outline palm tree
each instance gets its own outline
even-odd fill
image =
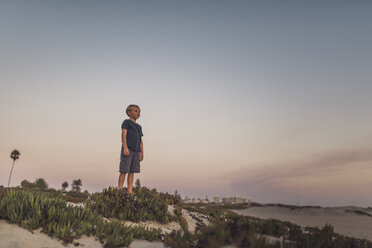
[[[12,168],[10,174],[10,176],[8,182],[8,188],[10,183],[10,182],[13,169],[15,161],[16,160],[19,158],[20,154],[21,153],[17,150],[13,150],[11,153],[10,157],[13,159],[13,163]]]

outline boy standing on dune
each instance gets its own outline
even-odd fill
[[[142,128],[136,121],[140,116],[140,109],[138,105],[131,104],[127,107],[126,112],[129,118],[124,120],[121,127],[122,129],[122,143],[120,159],[119,171],[120,173],[118,183],[118,190],[122,189],[125,179],[126,174],[128,174],[127,180],[128,188],[128,194],[134,195],[133,189],[134,173],[140,173],[140,161],[142,161],[144,157],[143,148],[142,135],[143,137]]]

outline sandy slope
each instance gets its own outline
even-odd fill
[[[9,248],[37,248],[48,247],[63,248],[67,247],[70,248],[75,247],[73,243],[66,246],[63,245],[62,241],[56,240],[58,239],[53,239],[39,230],[34,231],[33,234],[28,230],[18,226],[17,224],[11,224],[4,220],[0,220],[0,247]],[[87,247],[97,248],[102,246],[99,241],[95,241],[94,237],[83,236],[81,239],[75,241]]]
[[[81,238],[66,246],[63,245],[62,241],[52,238],[45,234],[40,232],[40,230],[37,230],[32,233],[24,228],[20,227],[16,224],[11,224],[4,220],[0,220],[0,247],[3,248],[74,248],[78,247],[93,248],[103,248],[102,244],[92,236],[88,237],[84,236]],[[129,248],[163,248],[165,247],[162,242],[157,241],[151,242],[144,240],[135,240],[130,244]],[[79,246],[75,246],[75,245],[78,241]]]
[[[80,247],[97,248],[103,247],[101,243],[92,236],[88,237],[84,236],[78,240],[74,240],[74,242],[65,246],[63,244],[59,239],[52,238],[45,234],[40,232],[40,228],[32,233],[16,224],[12,224],[0,219],[0,248],[70,248],[76,247],[74,244],[80,243]],[[181,227],[178,223],[174,222],[163,224],[153,221],[147,221],[135,223],[130,221],[124,221],[125,225],[141,225],[150,228],[161,228],[164,234],[172,232],[172,231],[181,229]],[[182,214],[188,222],[189,230],[194,232],[197,226],[204,224],[209,224],[208,217],[196,212],[190,212],[184,209],[183,208]],[[129,248],[163,248],[165,247],[163,243],[159,241],[150,242],[145,240],[135,240],[130,244]],[[84,204],[77,204],[69,203],[69,205],[77,207],[84,207]],[[173,206],[169,205],[167,210],[173,215]]]
[[[271,206],[264,206],[262,207],[252,207],[240,210],[230,210],[238,214],[252,216],[265,219],[271,218],[285,221],[289,221],[304,227],[307,226],[314,226],[322,227],[327,223],[333,224],[335,232],[345,235],[357,238],[364,238],[372,241],[372,208],[350,207],[312,208],[300,208],[291,210],[290,208]],[[364,212],[367,215],[359,215]]]

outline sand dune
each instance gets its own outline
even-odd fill
[[[358,238],[364,238],[372,241],[372,208],[364,208],[351,206],[349,207],[329,207],[325,208],[309,207],[302,208],[298,207],[293,209],[285,207],[271,206],[263,206],[259,207],[252,207],[240,210],[230,210],[238,214],[252,216],[264,219],[268,219],[269,218],[292,222],[303,227],[307,226],[316,227],[314,226],[322,227],[327,223],[334,225],[334,231],[343,235]]]
[[[40,232],[40,230],[36,230],[32,233],[26,229],[21,227],[16,224],[11,224],[4,220],[0,220],[0,247],[13,248],[35,248],[44,247],[67,248],[71,248],[76,246],[73,243],[66,246],[63,245],[63,242],[57,239],[54,239],[45,234]],[[83,236],[81,239],[73,241],[78,242],[85,247],[99,248],[103,247],[98,240],[97,242],[94,237]]]
[[[84,235],[80,239],[72,241],[74,242],[69,244],[65,246],[62,241],[55,238],[52,238],[45,234],[40,232],[40,229],[35,231],[31,232],[21,227],[16,224],[11,224],[4,220],[0,220],[0,247],[5,248],[72,248],[81,247],[98,248],[102,248],[103,246],[95,237],[91,236],[89,237]],[[163,243],[159,241],[155,241],[151,242],[144,240],[134,240],[129,246],[129,248],[163,248],[165,247]]]
[[[5,220],[0,219],[0,248],[41,248],[39,247],[47,248],[69,248],[78,247],[74,245],[78,243],[80,247],[99,248],[103,247],[101,243],[93,236],[85,236],[65,246],[62,241],[55,238],[52,238],[41,232],[40,229],[33,231],[33,233],[15,224],[11,224]],[[166,224],[162,224],[155,221],[142,221],[137,223],[129,221],[122,221],[127,225],[141,225],[148,228],[160,228],[164,234],[169,233],[174,230],[178,230],[182,228],[177,222],[171,222]],[[197,226],[204,224],[208,225],[210,221],[208,217],[196,212],[191,212],[183,209],[182,214],[185,218],[188,224],[190,231],[194,232]],[[165,246],[161,241],[155,241],[151,242],[144,240],[134,240],[129,246],[129,248],[164,248]],[[84,207],[84,204],[67,203],[71,206],[78,207]],[[173,214],[173,206],[169,205],[168,207],[168,211]]]

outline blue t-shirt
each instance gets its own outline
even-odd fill
[[[127,141],[127,145],[129,150],[134,151],[140,152],[141,150],[140,151],[141,136],[143,136],[142,129],[142,127],[138,124],[134,122],[129,119],[127,119],[123,121],[121,128],[127,129],[127,137],[126,135]],[[122,144],[121,155],[122,157],[124,148]]]

